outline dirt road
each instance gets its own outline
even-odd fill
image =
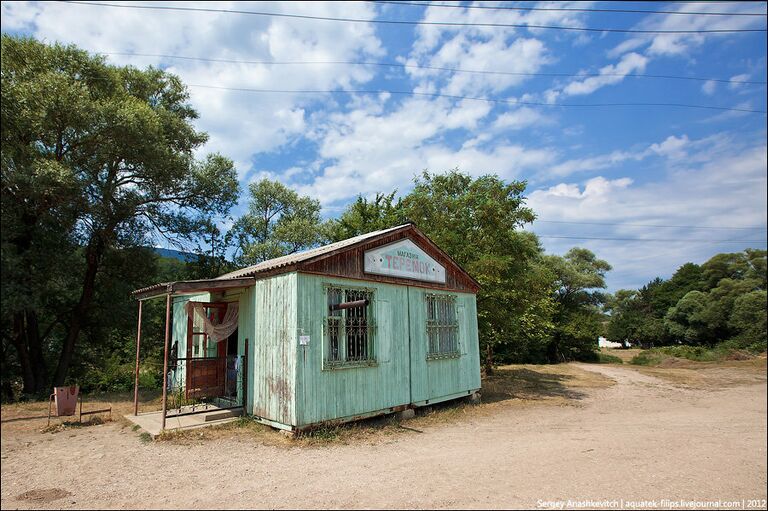
[[[766,386],[764,374],[721,390],[685,388],[622,366],[584,365],[578,368],[603,374],[617,381],[612,387],[591,390],[568,406],[497,407],[493,413],[467,417],[454,424],[438,424],[371,443],[286,448],[224,438],[198,445],[177,445],[166,442],[142,443],[135,434],[115,423],[54,434],[2,434],[2,508],[315,508],[537,508],[547,501],[592,499],[657,500],[696,500],[766,499]],[[26,493],[45,490],[68,490],[72,495],[59,499],[60,494]]]

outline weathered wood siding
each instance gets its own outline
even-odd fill
[[[310,336],[310,345],[301,346],[295,341],[297,357],[297,425],[301,426],[334,419],[349,418],[406,404],[410,402],[407,305],[408,295],[406,287],[305,274],[298,274],[298,331]],[[374,350],[378,365],[373,367],[355,367],[323,369],[324,345],[324,332],[323,321],[326,316],[327,301],[324,283],[350,287],[366,287],[374,289],[374,314],[377,327],[374,337]]]
[[[411,402],[420,405],[452,398],[480,388],[480,367],[476,304],[475,294],[449,293],[457,296],[456,304],[458,317],[459,345],[460,357],[454,358],[427,360],[428,338],[426,324],[427,308],[424,289],[409,287],[408,292],[409,297]]]
[[[450,290],[464,292],[477,292],[477,286],[455,263],[437,250],[429,240],[414,230],[409,230],[382,237],[368,243],[347,249],[312,262],[301,264],[296,268],[300,271],[386,283],[431,288],[441,290]],[[410,239],[418,246],[444,267],[446,271],[446,284],[428,282],[374,274],[364,273],[364,253],[369,250],[401,240],[406,238]]]
[[[297,340],[297,277],[296,273],[288,273],[257,281],[241,299],[241,307],[248,305],[240,310],[242,330],[239,337],[249,339],[248,384],[249,390],[247,412],[264,419],[286,425],[296,425],[296,408],[295,395]]]
[[[378,282],[362,281],[299,273],[298,278],[298,332],[295,342],[297,353],[297,425],[301,426],[329,420],[353,417],[413,403],[422,404],[453,398],[480,388],[480,368],[475,294],[451,292],[457,297],[457,311],[459,318],[459,341],[461,357],[442,360],[427,360],[426,302],[424,298],[425,288],[398,286]],[[374,289],[374,312],[376,324],[374,347],[377,365],[373,367],[356,367],[323,369],[324,345],[324,321],[327,307],[325,283],[345,287],[365,287]],[[300,346],[297,339],[299,334],[311,336],[309,346]]]

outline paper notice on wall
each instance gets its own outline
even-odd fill
[[[308,335],[300,335],[299,338],[299,344],[302,345],[309,345],[310,341],[310,336]]]

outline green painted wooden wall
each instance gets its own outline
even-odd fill
[[[258,417],[286,425],[296,425],[295,389],[296,385],[297,333],[297,273],[288,273],[257,281],[242,297],[240,315],[243,326],[239,338],[249,338],[248,399],[246,411]]]
[[[298,274],[298,328],[311,338],[308,346],[298,346],[297,395],[297,426],[306,425],[318,422],[359,415],[409,403],[409,366],[407,316],[407,287],[372,282],[333,278],[306,274]],[[325,284],[331,284],[347,287],[362,287],[374,289],[374,314],[377,325],[374,349],[378,365],[373,367],[349,367],[323,370],[324,336],[323,320],[326,316],[327,304]]]
[[[471,294],[443,292],[412,287],[408,287],[409,299],[409,306],[411,377],[411,402],[419,405],[452,398],[480,388],[480,368],[476,305],[476,296]],[[462,355],[457,358],[427,359],[428,343],[426,327],[427,311],[425,293],[455,295],[459,327],[459,351]]]
[[[426,302],[425,293],[441,293],[423,288],[298,273],[289,273],[255,281],[254,286],[213,295],[205,294],[173,298],[173,339],[179,341],[179,356],[185,356],[187,320],[184,306],[187,301],[239,301],[238,351],[241,355],[248,339],[248,393],[245,412],[280,425],[302,426],[330,420],[352,418],[412,403],[419,405],[457,397],[480,388],[480,367],[475,294],[455,293],[459,325],[460,358],[427,360]],[[348,288],[368,288],[374,291],[373,315],[376,324],[374,347],[376,365],[371,367],[324,368],[324,320],[327,314],[327,284]],[[298,342],[301,335],[310,336],[309,344],[304,346]]]
[[[310,345],[301,346],[295,341],[297,351],[296,384],[297,422],[293,424],[300,426],[328,420],[352,417],[412,403],[434,402],[459,396],[480,388],[480,368],[475,294],[451,293],[457,296],[457,310],[459,317],[459,339],[461,356],[453,359],[427,360],[426,303],[423,288],[335,278],[306,274],[297,274],[298,324],[299,333],[310,336]],[[326,284],[338,285],[344,287],[361,287],[374,289],[375,349],[377,365],[372,367],[323,368],[324,344],[323,320],[327,311]]]

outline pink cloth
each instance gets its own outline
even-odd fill
[[[61,387],[54,387],[54,393],[56,408],[56,416],[70,416],[75,414],[76,407],[79,389],[79,385],[71,385],[73,386]]]

